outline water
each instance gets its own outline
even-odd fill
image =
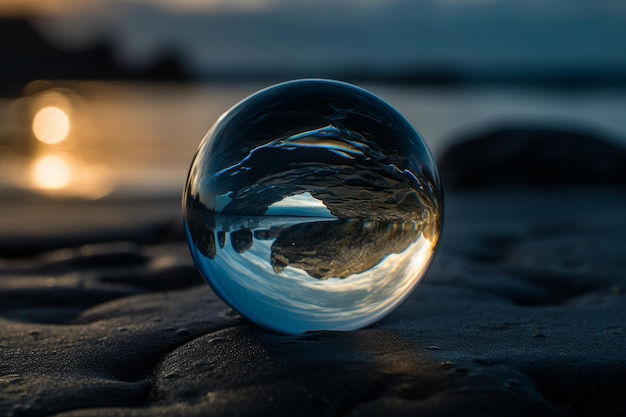
[[[406,298],[424,275],[436,249],[441,229],[441,189],[435,165],[423,140],[411,125],[392,107],[367,91],[342,83],[313,80],[278,85],[252,96],[233,108],[218,120],[202,142],[191,166],[183,199],[186,232],[194,260],[208,283],[230,306],[252,321],[277,331],[299,333],[315,330],[348,330],[363,327],[385,316]]]
[[[189,85],[129,84],[105,82],[51,82],[52,89],[36,94],[13,99],[0,98],[0,194],[15,189],[31,190],[53,196],[86,198],[164,196],[178,195],[185,179],[192,153],[197,149],[198,139],[229,106],[264,86],[263,84],[245,83]],[[622,109],[626,108],[626,92],[623,88],[587,89],[572,91],[523,88],[478,86],[453,89],[373,84],[366,86],[399,109],[425,137],[435,157],[440,156],[450,145],[468,135],[500,126],[553,126],[597,132],[624,143],[626,139],[626,121]],[[42,143],[34,134],[34,121],[39,111],[51,106],[62,109],[70,122],[66,140],[53,144]],[[54,177],[48,172],[56,166],[58,171]],[[44,164],[52,156],[57,164]]]

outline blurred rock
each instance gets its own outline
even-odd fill
[[[469,189],[505,186],[523,186],[538,187],[561,186],[626,185],[626,149],[597,132],[551,127],[509,127],[505,126],[463,138],[443,154],[438,164],[444,186],[450,189]]]
[[[139,68],[129,68],[118,60],[110,43],[105,39],[98,40],[82,49],[74,51],[65,50],[57,47],[41,34],[29,20],[18,18],[0,18],[0,50],[2,50],[3,62],[11,64],[0,67],[0,94],[19,94],[25,84],[33,80],[40,79],[89,79],[112,80],[116,79],[138,81],[179,82],[188,81],[190,77],[179,61],[174,51],[167,51],[153,62]]]

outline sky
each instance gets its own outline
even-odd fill
[[[142,67],[168,51],[175,52],[191,72],[200,75],[213,73],[262,71],[313,74],[332,68],[383,71],[412,67],[450,67],[473,71],[529,70],[559,68],[626,68],[626,2],[622,0],[589,1],[583,0],[300,0],[47,0],[0,0],[0,14],[34,16],[39,29],[56,44],[68,49],[81,49],[102,38],[113,43],[117,58],[128,66]]]

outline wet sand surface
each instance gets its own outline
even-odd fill
[[[569,190],[563,188],[540,192],[518,190],[457,192],[447,194],[444,233],[439,251],[427,276],[403,307],[372,327],[352,332],[318,332],[295,337],[271,333],[246,322],[221,302],[197,274],[183,239],[178,199],[79,201],[54,202],[24,197],[3,202],[0,243],[0,416],[132,416],[315,415],[528,416],[618,416],[626,414],[626,257],[626,193],[623,189]]]

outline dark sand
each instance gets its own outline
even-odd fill
[[[432,268],[410,299],[398,310],[371,328],[345,333],[320,332],[297,337],[274,334],[247,323],[219,300],[196,273],[181,234],[178,200],[95,203],[48,203],[35,199],[3,200],[0,231],[0,416],[91,416],[334,415],[505,416],[626,416],[626,190],[576,190],[553,189],[548,191],[496,191],[447,194],[443,242]]]

